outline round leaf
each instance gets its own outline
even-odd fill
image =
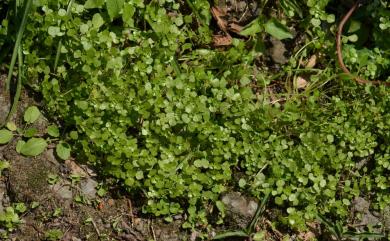
[[[40,113],[39,109],[35,106],[31,106],[29,107],[28,107],[24,114],[24,121],[28,123],[33,123],[39,118],[40,114]]]
[[[48,134],[53,137],[59,137],[59,130],[57,126],[55,125],[50,125],[49,127],[48,125],[47,132]]]
[[[8,122],[6,125],[7,128],[11,131],[16,131],[17,129],[17,127],[15,123],[13,122]]]
[[[124,2],[124,0],[107,0],[106,2],[106,6],[108,14],[112,20],[119,15],[119,14],[122,9]]]
[[[61,142],[58,145],[57,143],[56,149],[56,153],[58,156],[59,157],[63,160],[65,160],[69,159],[70,155],[71,148],[70,147],[67,143]]]
[[[103,6],[104,2],[104,0],[87,0],[84,5],[84,6],[86,9],[95,8],[101,8]]]
[[[27,156],[36,156],[40,154],[44,151],[47,146],[47,142],[42,138],[30,138],[22,147],[21,145],[20,153]]]
[[[0,144],[5,144],[7,143],[12,139],[13,135],[11,131],[5,129],[1,129],[0,132]]]
[[[25,129],[24,136],[25,137],[29,138],[34,136],[38,131],[37,128],[31,127],[33,128],[28,128],[26,131]]]
[[[99,28],[105,23],[103,18],[102,17],[99,13],[95,13],[97,14],[94,14],[92,19],[92,23],[95,28]]]
[[[16,150],[19,154],[21,151],[22,146],[26,144],[26,142],[22,140],[18,140],[17,144],[16,145]]]

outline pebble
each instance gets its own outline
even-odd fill
[[[69,186],[64,184],[60,182],[52,186],[52,190],[61,198],[67,200],[69,200],[73,198],[73,194]]]
[[[98,184],[96,181],[90,178],[89,178],[82,180],[80,184],[80,188],[83,195],[90,199],[92,199],[96,198],[96,188]]]

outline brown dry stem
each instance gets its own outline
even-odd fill
[[[378,80],[374,80],[372,81],[363,79],[359,77],[352,74],[351,73],[345,65],[343,60],[342,49],[342,43],[341,39],[344,26],[357,8],[359,7],[361,1],[357,1],[342,19],[338,27],[336,38],[337,57],[338,59],[339,65],[343,71],[345,73],[352,77],[354,80],[360,84],[364,84],[381,85],[390,86],[390,82],[386,82]]]

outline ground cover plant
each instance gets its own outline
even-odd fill
[[[185,213],[187,217],[183,227],[204,229],[223,222],[225,211],[219,195],[230,190],[239,190],[260,199],[270,194],[268,204],[280,211],[273,221],[286,230],[308,230],[311,223],[332,220],[350,231],[357,231],[347,226],[355,197],[363,197],[371,201],[371,208],[381,213],[389,209],[390,129],[389,115],[390,103],[389,88],[380,83],[360,85],[353,76],[343,73],[337,63],[335,42],[339,20],[354,3],[323,0],[319,1],[258,1],[252,16],[243,22],[240,29],[225,26],[228,18],[222,11],[230,2],[155,0],[151,1],[131,0],[38,0],[34,1],[5,1],[0,4],[0,12],[5,13],[0,30],[1,59],[28,89],[41,94],[47,112],[52,119],[62,123],[62,143],[71,143],[77,158],[97,167],[103,176],[113,177],[126,191],[144,198],[144,212],[163,217],[169,222],[175,214]],[[352,74],[368,80],[389,81],[389,37],[390,22],[389,1],[362,2],[346,26],[341,39],[344,63]],[[287,62],[283,66],[270,62],[268,51],[271,41],[282,41],[289,47]],[[383,237],[389,232],[384,225],[378,224],[375,230]],[[29,12],[27,22],[14,20],[21,19],[27,8]],[[20,39],[20,45],[14,47],[15,39]]]

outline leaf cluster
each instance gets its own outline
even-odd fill
[[[42,93],[48,112],[61,117],[67,130],[66,141],[71,142],[85,160],[101,169],[102,173],[115,178],[127,190],[140,193],[148,200],[143,211],[172,220],[174,214],[187,213],[188,217],[184,227],[191,227],[208,222],[222,193],[232,188],[239,188],[258,197],[270,194],[270,202],[281,209],[280,221],[287,226],[298,229],[306,229],[306,223],[316,219],[318,214],[327,215],[343,220],[347,218],[354,198],[359,196],[370,197],[374,209],[384,209],[390,201],[388,173],[390,169],[389,128],[390,94],[386,88],[363,88],[353,84],[333,83],[327,93],[318,87],[302,93],[297,91],[278,96],[284,99],[282,105],[269,100],[273,98],[267,91],[272,78],[291,77],[299,68],[298,53],[305,57],[313,52],[325,56],[317,75],[313,74],[311,82],[323,86],[337,77],[337,70],[327,62],[334,51],[335,14],[327,11],[329,0],[313,1],[280,0],[280,10],[293,19],[280,21],[270,17],[262,26],[268,34],[280,39],[294,38],[288,26],[294,26],[306,33],[308,40],[279,75],[274,76],[264,71],[260,73],[256,63],[263,54],[256,44],[266,37],[255,21],[244,29],[250,40],[233,39],[231,47],[223,51],[211,47],[209,2],[203,0],[180,2],[168,0],[155,0],[148,2],[137,0],[88,0],[83,4],[77,1],[34,0],[34,15],[27,24],[23,50],[31,87]],[[376,77],[385,71],[388,65],[387,51],[378,45],[378,50],[359,49],[346,45],[346,62],[354,68],[360,63],[367,71],[367,76]],[[20,142],[19,151],[38,145],[45,148],[46,141],[29,135],[27,143]],[[383,18],[387,13],[372,7],[384,1],[373,1],[365,10]],[[59,156],[69,156],[69,145],[60,142],[57,146],[61,147]],[[13,134],[6,130],[1,130],[0,141],[8,142]],[[36,110],[31,109],[25,121],[29,123],[35,119]],[[60,131],[52,127],[47,133],[55,138]],[[387,19],[379,19],[385,29]],[[240,182],[234,176],[238,171],[241,175]],[[303,27],[296,24],[297,20],[303,20]]]

